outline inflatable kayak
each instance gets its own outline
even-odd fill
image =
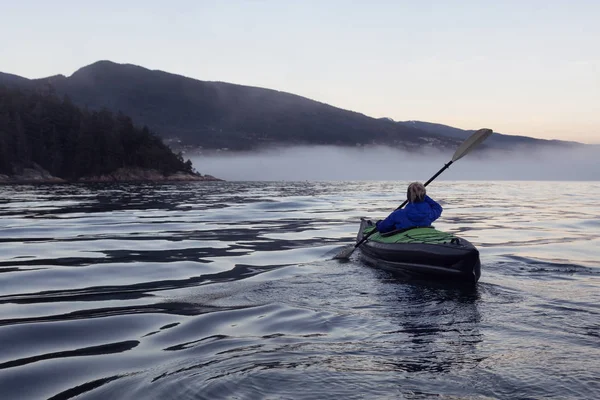
[[[455,235],[437,230],[432,227],[417,227],[382,234],[378,232],[372,235],[360,246],[361,256],[364,262],[372,266],[395,272],[401,272],[414,274],[432,279],[445,279],[460,280],[471,283],[476,283],[480,277],[480,265],[479,252],[475,246],[468,241]],[[357,237],[357,243],[375,228],[370,220],[362,219]]]

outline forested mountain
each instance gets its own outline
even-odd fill
[[[9,175],[18,174],[21,169],[37,164],[54,176],[68,180],[76,180],[84,177],[105,175],[121,168],[131,167],[156,170],[165,175],[181,172],[191,173],[193,169],[190,161],[184,162],[181,155],[176,155],[164,144],[160,138],[145,127],[141,128],[135,127],[131,118],[121,113],[115,114],[107,110],[94,111],[82,110],[72,103],[67,96],[62,100],[50,93],[42,93],[19,89],[9,88],[0,85],[0,174]]]
[[[430,145],[441,147],[455,145],[455,140],[366,116],[362,114],[345,110],[299,96],[274,90],[217,82],[200,81],[160,71],[153,71],[138,66],[101,61],[76,71],[69,77],[60,76],[27,81],[27,84],[55,91],[59,95],[68,95],[75,104],[94,110],[105,108],[131,116],[136,123],[144,124],[155,130],[164,138],[180,138],[184,144],[197,145],[207,148],[228,148],[234,150],[246,150],[270,145],[323,144],[354,146],[358,144],[382,144],[412,148]]]
[[[43,93],[55,93],[60,96],[67,96],[78,106],[97,111],[105,108],[115,113],[121,112],[132,117],[136,123],[147,125],[165,139],[179,139],[182,145],[199,146],[209,149],[251,150],[263,147],[300,144],[349,146],[378,144],[414,150],[426,147],[453,148],[473,131],[459,129],[444,125],[418,121],[396,122],[387,118],[374,118],[292,94],[268,89],[218,82],[202,81],[160,71],[156,71],[133,65],[101,61],[80,69],[68,77],[61,75],[32,80],[9,74],[0,74],[0,82],[12,87],[31,88]],[[495,134],[481,148],[504,148],[519,145],[537,146],[542,145],[573,145],[573,142],[541,140],[523,136]]]
[[[30,87],[34,85],[34,81],[29,80],[26,78],[21,77],[16,75],[4,73],[0,72],[0,84],[9,87],[14,87],[23,88]]]

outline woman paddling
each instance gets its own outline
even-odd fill
[[[433,222],[441,216],[443,210],[440,204],[427,196],[425,186],[419,182],[413,182],[408,186],[407,193],[407,197],[408,203],[405,208],[396,210],[385,219],[376,223],[377,229],[381,234],[395,230],[416,227],[430,226]]]

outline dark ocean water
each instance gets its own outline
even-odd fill
[[[360,217],[382,218],[402,201],[407,182],[227,182],[191,184],[0,186],[0,399],[381,399],[388,398],[491,399],[600,399],[600,183],[526,182],[440,182],[430,185],[429,193],[446,208],[436,227],[462,235],[481,249],[482,278],[474,288],[404,279],[362,264],[357,250],[348,263],[330,259],[343,247],[354,240]]]

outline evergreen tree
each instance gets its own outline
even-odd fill
[[[147,127],[137,128],[129,117],[121,113],[114,115],[108,110],[94,112],[78,109],[66,96],[61,102],[52,92],[44,91],[35,93],[9,89],[0,86],[0,173],[9,175],[36,164],[58,177],[74,180],[82,177],[109,174],[122,167],[138,167],[148,169],[156,169],[166,175],[180,171],[192,172],[191,161],[184,162],[182,157],[174,154],[155,133],[151,132]]]

